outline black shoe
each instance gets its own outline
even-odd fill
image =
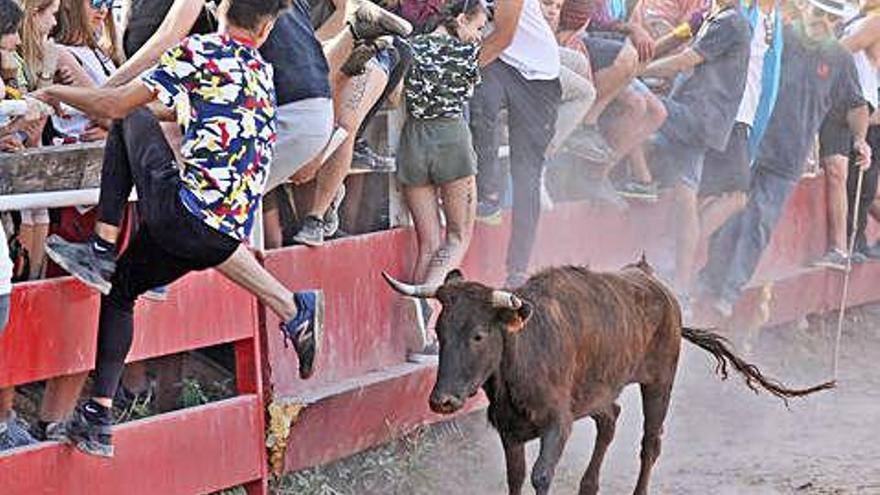
[[[110,281],[115,270],[115,254],[114,250],[99,251],[94,240],[83,243],[76,243],[70,242],[53,233],[47,240],[45,248],[47,256],[69,273],[85,284],[97,290],[105,295],[110,293],[111,285]]]
[[[413,30],[412,25],[406,20],[390,12],[375,4],[365,0],[357,0],[357,7],[347,22],[352,34],[356,40],[369,40],[387,35],[408,36]]]
[[[369,41],[361,41],[357,42],[346,60],[340,68],[342,73],[350,77],[358,76],[364,74],[367,63],[376,56],[381,48],[371,40]]]
[[[50,422],[38,421],[31,429],[31,433],[34,438],[39,441],[69,442],[69,436],[66,429],[66,423],[62,421],[54,422]]]
[[[324,224],[323,220],[315,216],[309,215],[304,220],[299,232],[293,236],[293,241],[298,244],[302,244],[313,247],[321,247],[324,243]]]
[[[373,150],[365,139],[360,138],[355,141],[354,154],[352,162],[352,169],[367,170],[375,172],[386,172],[388,173],[396,171],[395,158],[379,154]]]
[[[375,156],[365,139],[361,138],[357,138],[355,141],[351,169],[371,170],[376,167]]]
[[[294,297],[297,308],[297,315],[290,321],[280,323],[279,327],[284,335],[284,343],[292,342],[299,359],[299,374],[302,379],[309,379],[314,371],[314,365],[316,357],[319,353],[323,335],[324,313],[323,291],[305,291],[295,293]]]
[[[112,442],[112,419],[110,410],[91,400],[76,408],[65,426],[69,442],[79,450],[87,454],[97,456],[109,458],[114,456],[114,450]]]

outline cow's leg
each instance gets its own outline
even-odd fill
[[[580,483],[579,495],[594,495],[598,493],[599,489],[599,475],[601,466],[608,447],[612,441],[615,433],[616,422],[620,412],[620,406],[613,402],[607,409],[597,413],[592,416],[597,425],[597,436],[593,452],[587,469]]]
[[[661,447],[661,437],[663,429],[663,425],[667,412],[671,393],[672,383],[666,384],[642,384],[641,388],[643,407],[644,423],[641,456],[641,469],[634,495],[647,495],[650,476],[652,468],[660,453]]]
[[[509,495],[520,495],[525,478],[526,469],[525,452],[525,444],[521,442],[516,442],[502,437],[502,442],[504,450],[507,472],[507,479]]]
[[[572,420],[570,416],[565,416],[554,419],[550,425],[543,431],[540,437],[540,452],[532,471],[531,481],[537,495],[546,495],[549,491],[556,468],[570,434],[572,426]]]

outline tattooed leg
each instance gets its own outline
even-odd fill
[[[432,184],[425,186],[403,186],[403,197],[412,217],[418,245],[417,257],[411,278],[414,283],[421,283],[424,279],[435,254],[441,246],[442,240],[442,230],[439,217],[438,199],[436,189]]]
[[[476,184],[475,175],[462,178],[439,186],[443,203],[442,207],[447,222],[445,239],[443,243],[431,259],[423,283],[430,284],[442,283],[449,271],[460,266],[467,252],[472,236],[476,211]]]
[[[330,205],[339,187],[344,180],[350,169],[355,139],[357,131],[370,109],[376,104],[388,82],[388,76],[374,60],[367,64],[365,73],[360,76],[349,78],[337,94],[334,102],[338,125],[346,129],[349,133],[347,139],[317,172],[315,198],[308,214],[321,217]]]

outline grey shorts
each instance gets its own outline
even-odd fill
[[[471,134],[467,123],[463,117],[422,120],[409,117],[405,123],[401,135],[397,155],[397,178],[404,186],[420,186],[444,183],[477,174],[477,159],[473,147]]]
[[[291,103],[278,108],[277,139],[274,155],[265,191],[268,192],[287,180],[301,168],[318,156],[328,143],[334,127],[334,113],[332,100],[328,98],[312,98]]]
[[[734,192],[748,192],[751,174],[750,167],[749,142],[749,126],[743,123],[736,123],[731,134],[727,147],[723,152],[710,149],[707,153],[705,159],[705,166],[700,189],[700,196],[718,196],[722,194]]]
[[[593,71],[596,72],[603,70],[613,65],[626,43],[625,40],[618,41],[618,40],[594,36],[585,34],[582,40],[588,51]]]
[[[829,114],[824,121],[820,129],[819,137],[820,149],[820,158],[826,158],[837,155],[845,157],[849,156],[853,146],[853,136],[844,117],[833,114]]]

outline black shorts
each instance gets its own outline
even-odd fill
[[[585,34],[583,40],[589,54],[591,65],[594,72],[606,69],[611,66],[615,62],[624,46],[625,42],[593,35]]]
[[[819,137],[820,149],[819,157],[822,159],[837,155],[848,157],[852,149],[853,137],[845,118],[835,115],[829,115],[824,121],[820,129]]]
[[[736,123],[733,129],[726,149],[722,152],[715,150],[710,150],[705,157],[702,179],[699,192],[700,196],[717,196],[727,193],[748,191],[751,173],[750,168],[749,143],[749,126],[742,123]]]

